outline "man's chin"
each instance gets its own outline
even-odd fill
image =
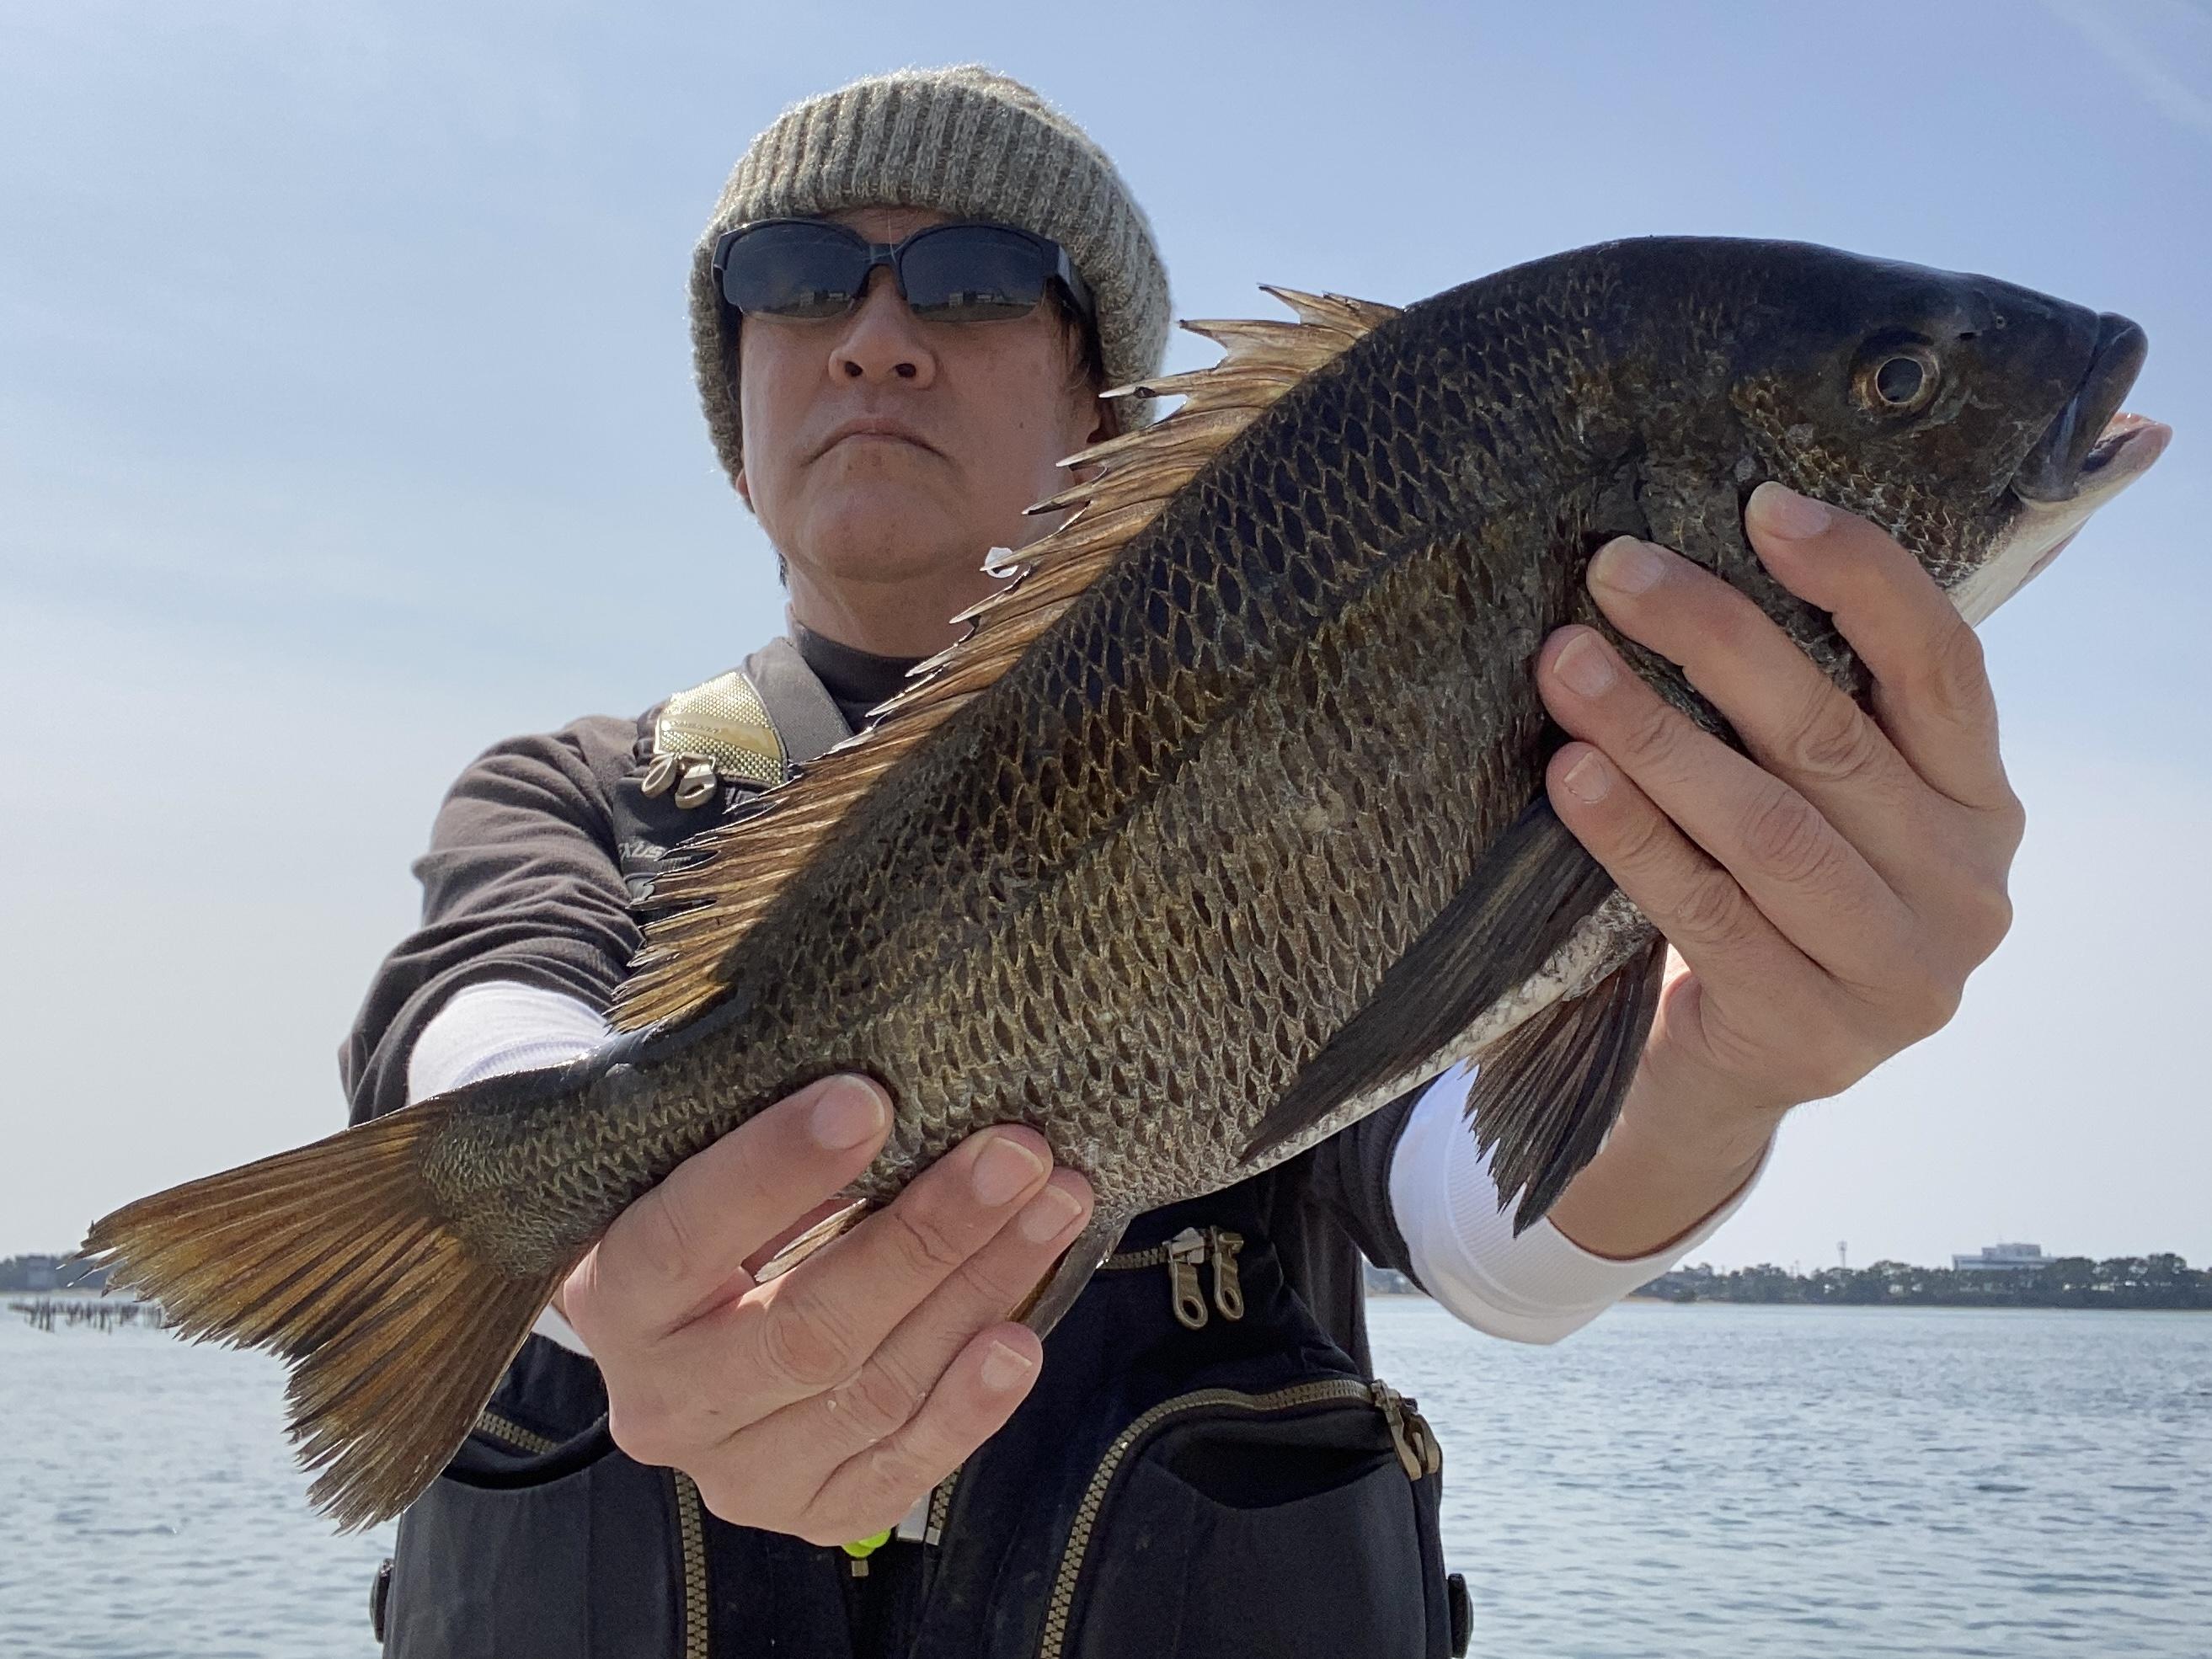
[[[910,491],[854,489],[807,518],[799,547],[785,549],[786,554],[841,580],[871,584],[912,580],[939,574],[955,580],[974,574],[994,544],[988,531],[963,515],[947,512],[940,503]]]

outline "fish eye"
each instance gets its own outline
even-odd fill
[[[1890,343],[1867,354],[1855,379],[1860,399],[1874,412],[1885,415],[1905,415],[1919,412],[1933,400],[1940,381],[1940,367],[1930,351],[1917,345]]]
[[[1924,371],[1917,360],[1909,356],[1900,356],[1888,359],[1875,371],[1875,384],[1877,395],[1884,401],[1893,405],[1909,404],[1919,393],[1924,377]]]

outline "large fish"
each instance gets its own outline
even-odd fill
[[[1842,684],[1863,696],[1866,677],[1827,618],[1771,580],[1745,544],[1741,503],[1770,478],[1879,522],[1916,553],[1971,621],[1985,617],[2163,448],[2167,429],[2117,412],[2146,349],[2136,325],[2007,284],[1781,242],[1654,238],[1567,252],[1395,308],[1278,289],[1301,320],[1194,325],[1230,349],[1218,367],[1135,389],[1187,398],[1168,421],[1074,458],[1100,470],[1039,510],[1074,511],[874,726],[699,842],[654,896],[662,911],[614,1011],[619,1037],[568,1067],[489,1080],[275,1157],[135,1202],[95,1224],[84,1249],[192,1334],[271,1348],[292,1360],[292,1426],[319,1504],[348,1526],[395,1514],[450,1457],[554,1288],[610,1220],[680,1162],[812,1079],[849,1069],[880,1078],[896,1103],[892,1134],[851,1196],[881,1202],[963,1137],[994,1122],[1029,1122],[1097,1189],[1096,1216],[1028,1316],[1048,1330],[1137,1212],[1218,1188],[1282,1160],[1469,1054],[1483,1057],[1473,1119],[1525,1227],[1601,1144],[1650,1027],[1664,945],[1547,807],[1540,778],[1553,746],[1530,663],[1547,632],[1572,620],[1612,633],[1583,586],[1590,553],[1623,532],[1678,548],[1746,591]],[[1723,723],[1664,659],[1623,644],[1640,673],[1709,729]]]

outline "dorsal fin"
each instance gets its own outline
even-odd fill
[[[1296,313],[1298,321],[1187,321],[1182,326],[1225,346],[1224,357],[1211,368],[1114,389],[1108,398],[1182,396],[1182,406],[1154,425],[1093,447],[1060,463],[1090,475],[1029,510],[1034,514],[1072,510],[1072,516],[1007,566],[1014,580],[955,620],[970,623],[966,636],[915,669],[908,684],[878,708],[865,732],[836,746],[743,814],[686,842],[687,863],[654,881],[651,905],[672,907],[650,921],[631,976],[617,992],[610,1017],[617,1030],[680,1022],[705,1009],[721,992],[726,957],[830,834],[847,810],[904,755],[1006,672],[1191,477],[1292,386],[1340,354],[1397,309],[1338,295],[1267,288]]]

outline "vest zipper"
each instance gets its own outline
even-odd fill
[[[964,1465],[957,1467],[933,1491],[922,1541],[927,1546],[936,1546],[941,1541],[954,1491],[963,1468]]]
[[[1208,1389],[1171,1398],[1150,1408],[1125,1428],[1109,1445],[1083,1494],[1054,1581],[1038,1653],[1039,1659],[1060,1659],[1066,1637],[1076,1583],[1091,1536],[1110,1485],[1127,1454],[1160,1423],[1180,1413],[1220,1406],[1250,1411],[1281,1410],[1331,1401],[1365,1401],[1383,1412],[1410,1478],[1419,1480],[1420,1463],[1407,1464],[1404,1439],[1408,1422],[1419,1424],[1419,1433],[1434,1443],[1425,1426],[1395,1392],[1377,1381],[1370,1384],[1343,1377],[1304,1383],[1258,1395],[1228,1389]]]
[[[544,1455],[558,1449],[558,1443],[526,1429],[500,1414],[487,1408],[481,1412],[475,1425],[476,1431],[505,1443],[520,1450],[534,1455]]]
[[[1225,1319],[1242,1319],[1245,1307],[1235,1258],[1244,1243],[1243,1236],[1231,1231],[1188,1227],[1159,1245],[1143,1249],[1111,1255],[1101,1265],[1099,1271],[1142,1270],[1166,1265],[1170,1268],[1171,1305],[1178,1322],[1194,1330],[1207,1323],[1207,1304],[1200,1288],[1198,1268],[1210,1260],[1213,1265],[1212,1303]],[[931,1547],[941,1544],[954,1492],[963,1468],[956,1468],[932,1492],[921,1541]]]
[[[703,1505],[697,1487],[690,1476],[679,1471],[670,1470],[676,1498],[684,1582],[682,1659],[708,1659],[708,1573],[703,1533]]]
[[[1193,1225],[1149,1249],[1109,1255],[1101,1265],[1099,1271],[1121,1271],[1166,1266],[1169,1269],[1171,1310],[1179,1323],[1192,1330],[1202,1328],[1209,1321],[1207,1299],[1200,1284],[1200,1269],[1211,1261],[1212,1267],[1212,1306],[1231,1322],[1243,1318],[1245,1306],[1235,1258],[1245,1241],[1240,1234],[1218,1228],[1199,1229]]]
[[[1382,1412],[1401,1465],[1410,1480],[1418,1482],[1426,1474],[1440,1473],[1442,1463],[1441,1448],[1432,1431],[1415,1408],[1413,1402],[1378,1380],[1373,1385],[1374,1401]]]
[[[708,1575],[703,1533],[703,1505],[695,1482],[681,1471],[670,1470],[678,1522],[683,1580],[682,1659],[708,1659]],[[544,1455],[558,1449],[558,1443],[528,1430],[488,1408],[479,1414],[476,1431],[532,1455]]]

